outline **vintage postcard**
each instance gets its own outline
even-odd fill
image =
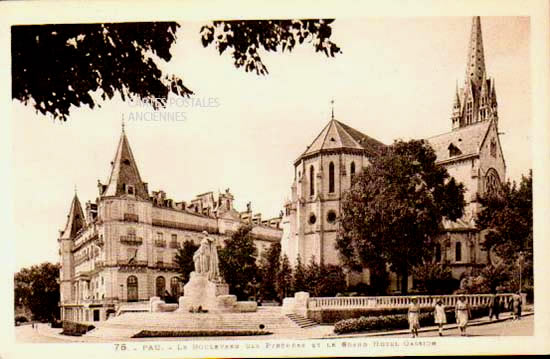
[[[1,359],[43,355],[94,357],[268,357],[469,354],[529,354],[549,352],[547,257],[549,103],[550,9],[547,1],[462,1],[370,2],[257,4],[246,2],[137,2],[9,1],[0,3],[1,35],[2,163],[4,198],[2,207],[4,292]]]

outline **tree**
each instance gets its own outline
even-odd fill
[[[59,272],[60,268],[59,264],[54,264],[47,262],[27,268],[24,268],[14,275],[14,283],[15,305],[22,305],[29,308],[35,320],[44,321],[51,321],[59,318],[59,309],[58,304],[60,300],[59,283]]]
[[[281,246],[279,242],[276,242],[271,244],[268,250],[262,253],[260,261],[259,272],[260,273],[259,284],[260,297],[263,299],[273,299],[277,298],[277,291],[276,284],[277,274],[280,264],[280,260]]]
[[[482,209],[478,216],[476,223],[479,229],[486,231],[484,245],[485,249],[494,254],[503,261],[510,269],[510,281],[515,281],[517,285],[509,290],[517,291],[519,287],[519,270],[522,269],[522,281],[532,286],[533,280],[533,218],[532,195],[532,170],[528,176],[522,176],[519,186],[515,183],[506,182],[502,186],[500,191],[481,199]]]
[[[407,142],[397,141],[392,145],[384,148],[380,154],[371,158],[371,164],[355,177],[353,185],[345,194],[342,202],[341,223],[339,234],[337,238],[337,248],[346,266],[353,269],[365,267],[380,267],[388,263],[391,270],[401,276],[401,293],[406,294],[410,269],[431,257],[434,239],[439,232],[443,217],[454,220],[462,216],[464,206],[463,185],[456,183],[443,166],[435,165],[436,154],[425,140],[412,140]]]
[[[220,273],[230,287],[231,292],[240,300],[244,300],[248,298],[248,289],[256,279],[257,272],[256,257],[257,251],[250,232],[252,228],[249,226],[242,226],[225,242],[225,246],[219,250]]]
[[[184,284],[188,282],[190,278],[190,274],[194,269],[194,264],[193,257],[194,253],[198,250],[199,246],[192,241],[188,240],[183,242],[182,247],[178,249],[175,258],[177,269],[180,274],[180,278]]]
[[[441,263],[435,263],[429,261],[416,266],[412,269],[415,285],[417,290],[431,294],[449,294],[458,288],[458,281],[453,279],[451,271],[449,267],[444,265]]]
[[[306,279],[306,270],[303,265],[301,261],[300,256],[297,256],[296,263],[296,264],[293,271],[294,275],[293,276],[293,288],[294,292],[307,291],[308,291],[308,285]]]
[[[172,60],[171,47],[175,41],[179,24],[175,22],[144,22],[136,23],[65,24],[12,26],[11,31],[12,71],[12,98],[34,107],[37,112],[65,121],[69,116],[71,107],[87,106],[91,108],[102,105],[95,93],[103,100],[111,99],[118,93],[123,100],[136,98],[147,101],[155,108],[164,107],[170,93],[187,97],[194,92],[184,85],[181,77],[163,72],[158,64]],[[340,52],[340,48],[330,41],[332,20],[263,20],[215,21],[202,27],[200,35],[203,46],[215,46],[220,54],[230,49],[236,67],[262,75],[267,74],[267,69],[260,56],[260,51],[292,51],[296,44],[311,43],[316,52],[322,52],[331,57]]]
[[[279,295],[280,302],[292,292],[292,269],[288,258],[285,253],[282,258],[280,266],[277,272],[276,279],[276,286],[278,297]]]

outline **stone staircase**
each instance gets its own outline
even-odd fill
[[[138,302],[133,302],[121,304],[118,308],[115,316],[119,316],[125,313],[147,312],[151,311],[150,310],[150,306],[149,301],[142,301]]]
[[[280,308],[276,307],[260,307],[257,312],[247,313],[196,313],[174,312],[170,313],[164,312],[151,313],[135,312],[127,312],[103,322],[97,322],[97,335],[105,328],[118,329],[159,330],[254,330],[263,329],[269,331],[282,331],[302,328],[299,324],[288,317],[280,313]]]
[[[315,321],[296,314],[286,314],[286,316],[298,326],[301,328],[309,328],[313,327],[318,326],[320,324]]]

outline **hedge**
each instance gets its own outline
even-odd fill
[[[329,309],[309,310],[307,316],[310,319],[322,324],[333,324],[342,320],[363,317],[373,317],[393,315],[403,314],[407,314],[409,308],[405,307],[398,308],[394,307],[395,308],[373,308]],[[433,306],[420,307],[420,312],[433,313]]]
[[[132,336],[132,338],[140,338],[163,337],[204,337],[227,336],[246,336],[267,335],[272,334],[272,332],[260,330],[191,330],[183,331],[143,330],[138,333]]]
[[[391,314],[375,317],[372,316],[368,317],[363,316],[358,318],[342,320],[336,323],[334,327],[334,333],[339,334],[368,331],[383,331],[405,329],[409,327],[407,314]],[[422,309],[419,318],[420,326],[431,326],[435,325],[434,321],[433,308],[429,313]],[[471,315],[470,319],[474,319],[489,315],[488,314],[489,310],[487,306],[480,306],[470,308]],[[446,313],[448,324],[456,323],[455,313],[454,310],[447,310]]]
[[[80,323],[67,321],[63,321],[62,325],[63,331],[60,333],[64,335],[75,336],[80,336],[95,328],[93,325],[84,324]]]

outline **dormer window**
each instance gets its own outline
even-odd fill
[[[126,193],[130,195],[135,195],[135,191],[134,186],[130,185],[127,185],[126,188]]]
[[[461,150],[456,146],[452,143],[451,143],[448,148],[449,152],[449,157],[452,157],[457,156],[462,154]]]

